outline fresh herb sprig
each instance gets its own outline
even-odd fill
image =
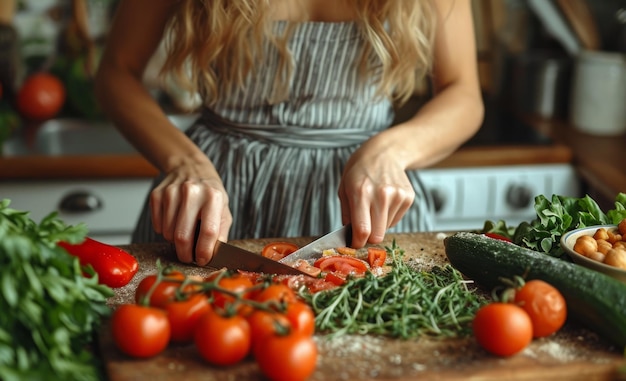
[[[105,300],[114,294],[111,289],[99,284],[96,277],[84,277],[79,261],[57,245],[59,239],[74,243],[83,240],[88,229],[82,224],[68,226],[52,212],[38,224],[28,217],[30,213],[9,208],[10,200],[1,200],[0,205],[0,377],[3,381],[23,380],[80,380],[89,381],[102,379],[94,356],[89,346],[102,317],[111,312]]]
[[[347,284],[339,288],[328,291],[310,294],[303,291],[301,294],[313,308],[316,314],[316,331],[336,336],[344,334],[375,334],[404,339],[414,338],[426,335],[438,337],[453,337],[464,336],[470,332],[470,324],[477,309],[486,302],[486,298],[470,289],[460,273],[449,265],[437,266],[429,271],[421,271],[411,268],[403,259],[404,251],[398,247],[394,241],[391,247],[386,248],[391,259],[391,270],[383,276],[377,276],[369,272],[364,277],[351,279]]]

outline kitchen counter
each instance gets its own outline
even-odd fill
[[[473,338],[445,339],[422,338],[414,340],[396,340],[372,336],[349,336],[331,340],[321,335],[316,335],[320,355],[317,368],[309,381],[356,380],[456,380],[477,379],[489,381],[512,380],[615,380],[617,369],[626,365],[626,361],[620,352],[593,333],[569,321],[558,333],[546,338],[536,339],[521,353],[506,359],[493,356],[481,349]],[[105,324],[99,336],[99,349],[110,381],[126,381],[143,379],[168,381],[184,379],[188,381],[263,380],[254,361],[246,359],[242,364],[226,368],[213,367],[203,362],[196,353],[193,345],[171,345],[162,354],[150,359],[132,359],[122,354],[115,348],[108,330],[109,326]],[[127,286],[116,290],[116,295],[109,300],[112,306],[132,301],[134,288],[145,275],[155,273],[157,257],[164,264],[174,263],[184,273],[205,276],[211,270],[177,263],[172,248],[169,244],[134,244],[123,247],[139,259],[140,271]],[[416,269],[427,270],[433,266],[447,263],[443,242],[446,233],[389,234],[382,245],[389,246],[394,240],[405,252],[405,257]],[[258,253],[264,245],[276,239],[236,240],[230,243]],[[310,238],[280,238],[301,245],[310,242]]]

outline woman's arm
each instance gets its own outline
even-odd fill
[[[368,242],[377,243],[383,240],[386,229],[396,224],[406,212],[412,203],[415,195],[412,187],[405,173],[406,170],[428,167],[445,158],[476,133],[482,123],[484,110],[477,71],[477,60],[470,0],[436,0],[438,23],[435,40],[433,78],[435,94],[412,118],[385,131],[368,140],[351,158],[346,167],[339,192],[342,203],[343,222],[351,222],[353,226],[353,241],[356,247]]]
[[[175,245],[179,260],[190,263],[193,259],[192,251],[195,229],[198,219],[202,220],[200,237],[195,261],[202,265],[210,260],[215,243],[218,238],[226,241],[232,220],[228,206],[228,198],[216,170],[203,152],[169,121],[164,112],[142,84],[143,73],[149,60],[161,41],[167,20],[175,5],[176,1],[122,0],[118,6],[96,78],[96,94],[102,107],[124,136],[152,163],[167,176],[165,180],[152,192],[150,201],[154,229]]]

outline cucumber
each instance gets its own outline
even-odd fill
[[[566,300],[569,316],[623,350],[626,346],[626,284],[602,273],[541,253],[506,242],[490,238],[481,234],[462,232],[445,238],[444,243],[446,254],[451,264],[465,276],[483,286],[491,288],[502,285],[501,278],[511,278],[521,275],[525,280],[538,279],[548,282],[560,291]]]

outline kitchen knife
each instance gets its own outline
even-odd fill
[[[286,264],[280,263],[276,261],[227,243],[219,241],[216,244],[212,259],[207,265],[215,268],[223,268],[265,273],[269,274],[292,275],[310,275]]]
[[[319,238],[288,255],[279,260],[279,262],[288,265],[294,265],[296,261],[301,259],[309,261],[321,257],[324,250],[334,248],[350,246],[352,241],[352,232],[351,225],[348,224],[340,228]]]

